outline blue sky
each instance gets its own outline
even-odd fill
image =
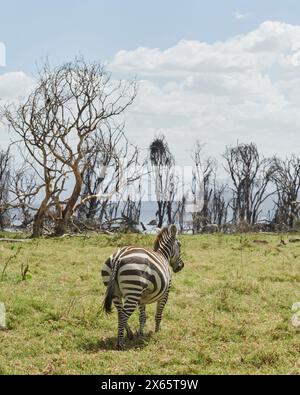
[[[80,54],[88,60],[107,62],[114,76],[129,78],[136,75],[139,82],[139,92],[134,104],[127,112],[127,136],[145,151],[154,136],[162,131],[168,139],[170,147],[179,163],[187,165],[191,156],[191,151],[197,139],[205,143],[207,154],[220,158],[226,145],[254,141],[267,157],[276,153],[282,156],[297,152],[300,142],[300,0],[207,1],[195,0],[138,0],[60,0],[45,1],[31,0],[0,0],[0,41],[6,45],[6,67],[0,67],[0,101],[16,100],[27,95],[34,85],[34,76],[37,66],[47,57],[52,65],[70,60]],[[0,124],[0,145],[8,144],[10,137],[5,127]]]
[[[209,42],[225,39],[237,34],[243,34],[253,29],[266,20],[276,20],[293,24],[300,24],[300,2],[296,0],[264,0],[242,1],[228,0],[224,1],[178,0],[108,0],[53,0],[49,1],[29,0],[0,0],[0,41],[4,42],[7,49],[7,66],[4,71],[22,70],[29,73],[35,71],[36,63],[47,55],[52,63],[60,62],[80,54],[92,60],[110,60],[115,53],[123,48],[131,50],[141,46],[157,47],[163,49],[176,44],[180,39],[199,40]],[[233,17],[236,11],[249,16],[239,19]]]

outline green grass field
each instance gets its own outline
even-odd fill
[[[100,276],[100,269],[103,262],[117,247],[130,244],[149,247],[153,245],[154,236],[129,235],[35,240],[24,243],[0,242],[0,276],[6,264],[0,283],[0,301],[5,303],[7,311],[7,331],[0,331],[0,374],[256,374],[300,374],[300,334],[291,324],[291,305],[300,300],[300,243],[280,244],[281,235],[254,235],[237,236],[219,235],[180,236],[186,266],[183,271],[174,275],[172,289],[162,322],[161,332],[157,334],[148,333],[154,328],[154,305],[148,306],[147,337],[126,342],[126,351],[115,351],[117,324],[116,314],[106,318],[101,309],[104,291]],[[130,320],[133,330],[138,328],[138,316],[136,312]],[[29,271],[22,279],[22,272],[28,263]],[[293,236],[283,235],[285,241]]]

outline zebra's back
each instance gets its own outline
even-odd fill
[[[115,293],[125,298],[129,296],[139,298],[141,304],[146,304],[154,302],[158,300],[163,296],[170,286],[171,280],[171,275],[168,262],[161,254],[141,248],[133,247],[122,247],[105,262],[101,273],[105,286],[107,286],[112,272],[113,266],[117,263],[118,269],[116,277],[116,286]]]

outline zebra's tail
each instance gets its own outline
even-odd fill
[[[107,314],[111,314],[112,312],[112,304],[115,291],[116,283],[116,278],[119,267],[120,262],[119,259],[114,259],[112,262],[112,270],[108,285],[107,286],[106,292],[103,304],[103,308],[104,310]]]

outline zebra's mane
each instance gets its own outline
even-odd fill
[[[154,251],[158,251],[158,250],[160,246],[161,239],[163,238],[166,233],[169,233],[169,231],[168,227],[166,227],[162,229],[157,236],[157,237],[154,244]]]

